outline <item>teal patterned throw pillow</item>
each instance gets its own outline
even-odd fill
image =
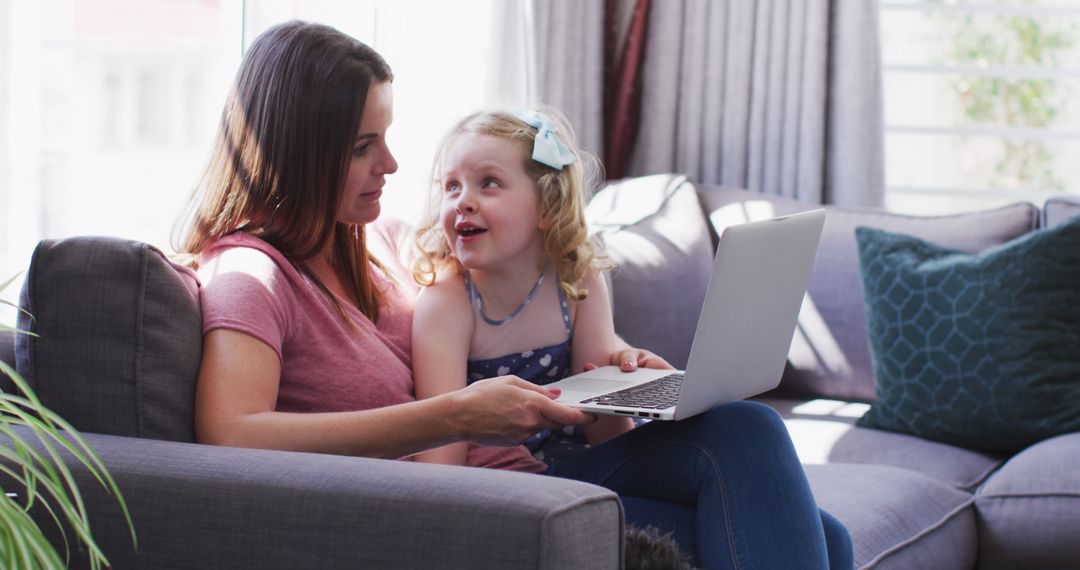
[[[996,453],[1013,453],[1043,438],[1080,430],[1080,221],[1080,217],[1056,227],[1030,233],[1007,243],[974,254],[953,251],[910,236],[864,227],[856,229],[866,307],[868,332],[878,400],[859,422],[861,426],[906,433],[967,448]]]

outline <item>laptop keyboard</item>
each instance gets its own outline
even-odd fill
[[[593,404],[609,406],[631,407],[660,410],[670,408],[677,403],[684,375],[680,373],[673,373],[655,380],[629,388],[601,395],[596,397],[581,401],[582,404]]]

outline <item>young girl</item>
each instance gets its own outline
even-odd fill
[[[436,159],[434,172],[437,183],[427,218],[417,231],[418,255],[413,276],[424,288],[414,308],[412,355],[416,397],[421,400],[440,396],[483,378],[512,375],[543,385],[583,370],[586,363],[605,363],[624,343],[615,336],[607,291],[600,274],[608,265],[589,239],[584,216],[588,155],[575,148],[569,126],[554,113],[531,111],[518,113],[488,112],[468,116],[449,132]],[[419,453],[416,459],[427,462],[496,465],[576,479],[605,486],[620,494],[628,524],[672,534],[681,549],[703,567],[852,568],[852,544],[838,520],[818,510],[780,418],[763,404],[734,401],[680,422],[655,422],[634,430],[630,418],[604,416],[584,427],[584,439],[571,430],[546,430],[526,440],[526,447],[498,448],[458,443]],[[786,492],[774,494],[768,481],[776,481]],[[655,356],[654,367],[670,366]]]
[[[417,397],[422,399],[453,391],[479,379],[512,374],[542,386],[582,370],[587,362],[605,363],[617,348],[608,296],[600,272],[610,267],[588,236],[584,212],[589,166],[596,162],[573,145],[570,128],[556,113],[533,111],[512,114],[500,112],[477,113],[462,120],[445,139],[433,170],[438,186],[417,236],[420,253],[413,275],[425,288],[416,304],[413,329],[413,362]],[[579,434],[543,431],[525,442],[536,458],[551,463],[585,441]],[[588,443],[595,444],[631,429],[631,419],[605,416],[583,429]],[[454,444],[418,455],[420,461],[465,464],[467,444]],[[530,470],[543,471],[547,466],[535,460]],[[472,453],[495,453],[500,451],[473,448]],[[516,460],[529,461],[519,449]]]

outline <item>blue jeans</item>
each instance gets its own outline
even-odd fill
[[[554,467],[549,474],[598,484],[617,492],[623,501],[627,523],[641,528],[652,526],[673,536],[684,552],[693,554],[696,564],[705,568],[776,569],[786,568],[850,570],[854,566],[851,539],[841,523],[818,508],[781,417],[769,407],[755,402],[732,402],[679,422],[654,421],[588,450]]]

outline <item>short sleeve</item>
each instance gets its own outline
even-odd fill
[[[288,333],[289,309],[293,304],[289,298],[292,294],[283,271],[267,254],[252,248],[238,247],[225,250],[202,265],[198,271],[202,284],[201,299],[203,314],[203,335],[217,329],[230,329],[250,335],[270,346],[281,360],[283,344]]]

